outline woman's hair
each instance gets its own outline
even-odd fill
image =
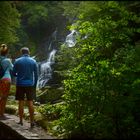
[[[2,56],[6,56],[8,54],[8,50],[9,50],[6,44],[1,44],[0,47],[0,53]]]

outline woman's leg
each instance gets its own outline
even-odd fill
[[[4,116],[6,106],[7,98],[9,96],[4,95],[6,96],[3,96],[0,102],[1,106],[0,104],[1,107],[0,112],[0,116]]]
[[[1,94],[0,99],[0,116],[4,116],[6,104],[10,89],[10,86],[11,84],[9,80],[4,80],[4,79],[0,81],[0,87],[1,85],[0,91],[1,89],[0,96]]]
[[[1,112],[2,108],[2,96],[3,92],[1,91],[3,91],[2,86],[3,88],[2,81],[1,79],[0,82],[0,117],[2,113],[1,114],[2,110]]]

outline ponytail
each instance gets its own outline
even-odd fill
[[[0,54],[3,56],[7,55],[8,51],[8,48],[6,44],[1,44],[0,49]]]

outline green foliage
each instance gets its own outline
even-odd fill
[[[15,95],[16,91],[16,89],[15,85],[11,85],[10,89],[10,93],[8,94],[12,95]]]
[[[107,2],[81,2],[78,15],[79,19],[73,28],[75,28],[80,34],[77,40],[77,43],[70,53],[76,62],[73,68],[69,69],[68,78],[64,82],[65,92],[64,99],[66,103],[60,119],[55,123],[59,125],[57,130],[69,137],[91,138],[131,138],[133,137],[138,138],[140,129],[139,124],[140,111],[138,103],[140,101],[139,90],[140,79],[139,75],[140,71],[139,58],[140,53],[139,50],[139,31],[140,29],[138,25],[139,21],[139,16],[135,11],[131,11],[130,7],[126,4],[112,1]],[[140,3],[137,3],[137,7],[139,7]]]
[[[57,70],[59,70],[63,76],[64,77],[66,78],[69,72],[68,71],[72,69],[73,69],[74,65],[75,67],[76,65],[78,62],[79,61],[75,61],[75,57],[76,53],[74,49],[75,48],[69,48],[64,44],[62,44],[60,49],[57,53],[55,58],[56,60],[56,64],[60,65],[59,66],[58,68],[57,66]]]
[[[69,20],[71,22],[76,18],[77,14],[79,11],[78,12],[79,8],[78,10],[79,4],[81,2],[77,1],[62,1],[61,7],[64,9],[64,14]]]
[[[21,15],[21,27],[18,31],[18,35],[20,40],[19,41],[16,45],[21,48],[22,46],[26,46],[30,47],[32,46],[31,50],[34,49],[33,53],[35,53],[35,52],[40,41],[40,40],[45,33],[44,34],[44,29],[41,27],[44,27],[44,22],[45,24],[48,20],[48,8],[46,7],[45,6],[44,2],[38,3],[40,2],[31,2],[33,1],[28,2],[24,1],[19,4],[16,4],[18,11]]]
[[[1,2],[0,7],[0,12],[1,10],[0,15],[0,43],[5,43],[10,44],[15,43],[18,39],[17,35],[16,34],[16,30],[19,26],[19,19],[20,15],[14,5],[13,6],[11,2],[2,1],[4,2]]]
[[[22,11],[23,16],[25,16],[28,18],[26,19],[29,26],[32,25],[30,26],[35,26],[39,24],[41,20],[44,20],[44,22],[47,21],[48,14],[48,10],[47,9],[44,5],[44,3],[34,2],[30,1],[32,2],[24,2],[23,6]]]
[[[52,105],[48,104],[40,106],[37,110],[41,113],[49,120],[55,120],[52,127],[55,133],[66,138],[107,138],[138,138],[140,135],[140,94],[140,75],[140,30],[139,26],[140,22],[139,14],[140,4],[139,2],[125,2],[107,1],[109,2],[102,1],[60,2],[55,1],[41,2],[37,1],[35,2],[23,2],[15,7],[15,2],[2,2],[0,6],[1,13],[0,16],[1,20],[0,27],[0,31],[1,35],[0,40],[1,43],[13,43],[17,41],[17,34],[19,37],[19,41],[15,47],[18,51],[22,45],[27,45],[31,46],[32,54],[36,51],[35,47],[39,45],[42,41],[44,36],[48,37],[55,27],[59,25],[62,17],[60,17],[64,9],[64,15],[68,17],[71,23],[75,19],[77,19],[76,23],[69,27],[69,29],[76,29],[79,33],[76,46],[72,48],[67,48],[64,44],[59,52],[58,51],[57,61],[60,65],[59,70],[63,72],[65,77],[64,84],[65,93],[63,97],[65,103],[63,104]],[[21,13],[22,25],[20,29],[16,30],[19,25],[19,17]],[[11,88],[11,95],[15,89]]]
[[[46,58],[46,54],[44,51],[44,46],[42,49],[41,47],[49,40],[51,35],[56,29],[56,28],[63,27],[63,23],[64,18],[63,14],[62,16],[63,10],[60,5],[61,5],[62,2],[54,1],[56,2],[50,1],[31,1],[25,2],[27,1],[23,1],[21,2],[17,2],[16,6],[18,10],[21,15],[21,27],[18,31],[19,41],[16,45],[16,47],[17,49],[23,47],[21,46],[26,46],[31,47],[32,53],[35,54],[37,53],[39,58],[40,59],[44,59],[45,56]]]
[[[59,118],[61,114],[62,108],[63,107],[62,104],[51,104],[50,103],[46,104],[38,107],[40,108],[37,108],[37,112],[38,111],[44,116],[48,119],[46,120],[55,120]]]

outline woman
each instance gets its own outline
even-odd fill
[[[7,57],[8,52],[9,50],[6,44],[2,44],[0,47],[0,59],[1,65],[3,68],[5,72],[4,73],[4,74],[0,80],[0,119],[6,119],[6,116],[4,115],[5,111],[6,103],[7,99],[10,89],[11,83],[11,79],[10,70],[14,69],[13,68],[13,65],[10,59],[8,58]]]

